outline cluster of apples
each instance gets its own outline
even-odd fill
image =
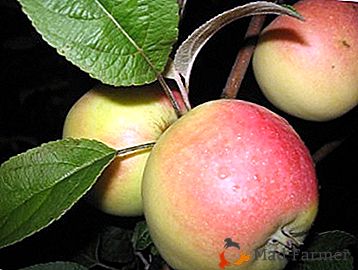
[[[160,88],[159,84],[155,83],[147,86],[119,88],[100,86],[88,92],[72,107],[66,119],[63,136],[97,139],[117,149],[157,141],[152,150],[146,150],[119,157],[107,168],[89,194],[89,200],[106,213],[123,216],[145,215],[153,241],[164,259],[176,270],[210,270],[219,269],[219,254],[223,251],[224,240],[230,238],[239,243],[242,253],[251,254],[250,259],[239,267],[232,264],[239,256],[236,250],[227,250],[225,260],[232,269],[278,270],[284,268],[287,262],[283,255],[280,260],[267,260],[253,256],[256,251],[288,254],[292,248],[301,245],[316,216],[318,205],[318,189],[314,166],[309,152],[300,138],[286,120],[265,108],[255,104],[238,100],[218,100],[205,103],[191,110],[178,119],[171,104]],[[263,31],[253,62],[256,77],[266,96],[280,108],[294,115],[311,120],[328,120],[343,114],[358,103],[358,45],[357,5],[333,0],[303,0],[294,7],[305,17],[306,22],[299,22],[289,18],[279,17]],[[180,97],[176,95],[181,107]]]

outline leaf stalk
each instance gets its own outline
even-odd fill
[[[154,146],[156,142],[148,142],[150,143],[146,143],[129,147],[117,150],[116,155],[119,156],[123,156],[137,152],[145,150],[150,149]]]

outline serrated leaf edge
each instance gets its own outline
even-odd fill
[[[51,219],[47,224],[20,238],[14,241],[8,243],[4,245],[0,245],[0,249],[14,244],[19,242],[25,239],[26,238],[31,236],[43,229],[47,227],[57,220],[59,219],[79,201],[92,187],[96,182],[95,180],[85,191],[82,195],[83,196],[78,197],[74,202],[57,217],[55,218],[51,218]],[[4,164],[9,162],[19,156],[27,154],[27,153],[36,151],[36,148],[38,148],[45,145],[54,144],[63,141],[82,141],[80,140],[92,141],[102,143],[100,142],[95,140],[87,139],[78,139],[68,138],[66,139],[53,141],[49,143],[45,143],[35,148],[29,150],[25,152],[12,157],[8,160],[3,163],[0,167],[2,167]],[[97,176],[96,181],[101,174],[109,165],[114,159],[116,157],[116,153],[114,149],[113,148],[114,154],[113,152],[113,157],[109,163],[105,166],[102,169]],[[100,160],[101,159],[96,159],[96,160],[90,163],[86,163],[86,166],[82,166],[81,169],[86,168],[90,165]],[[69,174],[66,174],[66,178],[81,170],[74,170],[76,171]],[[51,186],[52,189],[55,186],[59,183],[61,183],[60,179],[55,185]],[[46,188],[48,189],[41,190],[41,192],[35,193],[35,195],[40,193],[44,191],[49,189],[51,188]],[[15,208],[9,213],[10,214],[19,207],[19,206]],[[22,205],[28,201],[31,199],[27,199]],[[34,196],[29,197],[33,199]],[[102,159],[106,157],[107,155],[106,156],[101,158]]]
[[[95,79],[99,80],[104,83],[115,86],[137,86],[151,83],[157,80],[158,76],[164,71],[166,65],[164,65],[162,72],[158,71],[152,63],[144,53],[144,50],[140,48],[137,44],[126,32],[122,27],[119,28],[124,30],[123,31],[124,36],[131,42],[136,49],[142,56],[156,75],[156,77],[150,80],[146,79],[143,79],[144,83],[137,83],[130,80],[123,80],[123,83],[119,84],[118,85],[109,80],[105,80],[94,74],[88,69],[82,66],[76,64],[75,61],[71,60],[61,48],[58,48],[43,35],[38,29],[37,24],[31,17],[26,10],[26,6],[18,0],[21,4],[21,10],[27,17],[30,20],[31,24],[36,30],[44,41],[56,50],[57,53],[62,56],[68,61],[77,67],[81,70],[87,73],[91,77]],[[103,12],[105,13],[115,26],[120,25],[98,0],[95,1]],[[173,51],[173,46],[174,45],[170,45],[170,51]],[[178,36],[173,42],[173,44],[177,41]],[[178,27],[176,27],[177,33],[178,31]],[[142,77],[146,77],[143,73]],[[168,59],[169,62],[169,56]]]

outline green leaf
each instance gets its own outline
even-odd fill
[[[83,249],[78,250],[78,254],[71,259],[76,262],[89,268],[102,265],[108,263],[127,264],[131,264],[135,258],[131,241],[132,231],[130,230],[112,226],[106,226],[101,230],[97,232],[92,232],[87,238],[87,242]]]
[[[75,256],[72,257],[71,260],[82,265],[87,267],[88,268],[93,268],[99,264],[99,258],[98,251],[100,243],[100,236],[101,235],[92,233],[87,236],[87,241],[83,247],[77,250]]]
[[[62,215],[89,190],[103,170],[116,156],[116,151],[97,141],[81,139],[68,139],[45,144],[12,158],[0,166],[0,248],[15,243],[47,226]]]
[[[150,253],[154,256],[159,256],[160,255],[159,252],[154,244],[153,244],[150,249]]]
[[[50,262],[52,263],[41,264],[35,265],[20,269],[21,270],[87,270],[87,268],[78,264],[70,262]]]
[[[118,86],[138,85],[154,81],[159,73],[164,70],[170,52],[178,34],[178,5],[175,0],[130,0],[126,1],[120,0],[19,0],[25,13],[29,16],[37,30],[49,44],[56,48],[59,53],[93,77],[105,83]]]
[[[142,222],[138,222],[134,230],[132,238],[132,242],[135,250],[144,250],[153,244],[152,239],[151,239],[147,225],[145,221],[140,221]]]
[[[353,264],[353,258],[350,252],[346,250],[342,256],[342,258],[338,260],[333,258],[329,259],[323,259],[319,260],[317,257],[316,260],[312,260],[302,261],[292,269],[297,270],[352,270],[354,269]]]
[[[357,239],[352,235],[346,232],[337,230],[335,231],[330,231],[321,233],[316,235],[311,241],[306,249],[302,251],[299,258],[299,262],[295,265],[294,270],[353,270],[353,258],[348,248],[352,246],[357,244]]]
[[[321,251],[330,252],[341,251],[350,247],[357,244],[357,240],[356,237],[348,233],[343,231],[336,230],[334,231],[329,231],[317,234],[312,240],[310,244],[307,248],[308,251]]]
[[[296,10],[294,6],[287,4],[281,4],[281,6],[290,10],[295,14],[298,16],[301,16],[299,12]],[[303,17],[302,19],[304,19]]]
[[[130,263],[134,258],[133,251],[133,247],[131,241],[132,231],[124,229],[117,227],[109,226],[111,227],[106,227],[104,231],[101,235],[101,240],[99,248],[100,258],[108,262],[119,263]]]

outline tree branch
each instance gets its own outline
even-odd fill
[[[246,73],[248,67],[256,45],[255,37],[259,34],[264,24],[266,17],[265,15],[260,15],[258,16],[254,16],[251,20],[245,35],[245,40],[246,44],[240,49],[227,81],[224,89],[221,96],[223,98],[235,99],[239,90],[244,77]]]

